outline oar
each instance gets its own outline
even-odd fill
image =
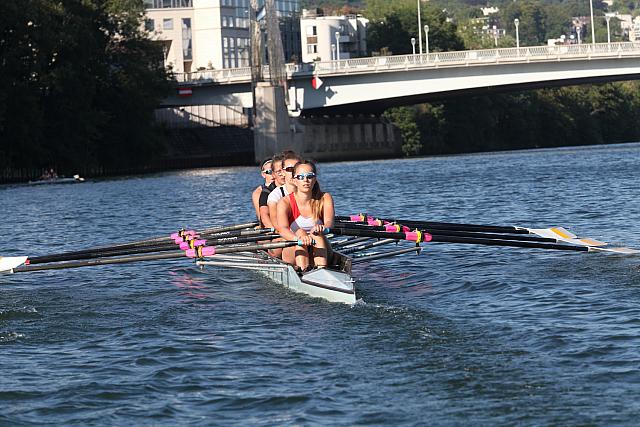
[[[600,251],[630,255],[640,254],[640,250],[609,245],[608,243],[589,238],[580,238],[562,227],[556,227],[539,229],[510,226],[492,226],[473,224],[461,224],[437,222],[373,218],[361,214],[348,217],[339,217],[343,222],[345,218],[356,223],[387,227],[391,226],[400,227],[405,231],[409,228],[420,228],[440,235],[461,236],[453,231],[519,234],[532,234],[538,236],[537,238],[523,238],[517,238],[518,241],[528,241],[547,242],[551,241],[568,243],[572,245],[587,247],[591,251]],[[474,236],[480,238],[497,238],[497,236],[484,235],[486,236]],[[514,240],[505,236],[498,239],[507,240]]]
[[[499,240],[478,238],[460,237],[423,233],[419,231],[407,232],[390,232],[334,227],[331,232],[338,235],[342,235],[361,236],[384,239],[388,238],[392,239],[413,241],[417,243],[424,242],[433,242],[471,244],[487,245],[494,246],[504,246],[560,250],[571,251],[588,251],[592,248],[584,246],[572,246],[557,244],[517,241]]]
[[[382,252],[371,254],[367,254],[357,255],[351,262],[355,264],[365,261],[369,261],[391,257],[407,253],[416,252],[418,255],[422,249],[421,247],[410,247],[396,250],[388,252]]]
[[[265,240],[272,240],[281,236],[274,234],[265,234],[265,235],[238,237],[230,237],[210,239],[197,239],[181,242],[178,246],[174,243],[164,243],[155,245],[111,250],[88,250],[59,254],[41,256],[30,258],[26,262],[30,265],[64,261],[90,259],[128,255],[158,252],[172,251],[178,249],[184,250],[193,249],[199,246],[214,245],[223,245],[254,242]]]
[[[111,250],[146,246],[173,241],[177,238],[181,238],[185,236],[194,236],[199,234],[193,230],[181,230],[168,235],[157,237],[111,245],[91,248],[90,250]],[[238,230],[249,231],[244,229],[254,227],[259,224],[256,222],[251,222],[249,223],[239,224],[224,226],[207,228],[201,231],[199,235],[210,235],[218,233],[230,233]]]
[[[341,221],[347,221],[363,223],[371,225],[385,225],[385,223],[392,223],[401,224],[411,228],[420,228],[443,229],[455,231],[470,231],[496,233],[523,234],[529,234],[528,230],[513,226],[503,226],[475,224],[453,223],[444,222],[424,221],[406,220],[386,218],[374,218],[359,214],[360,215],[342,216],[336,216],[336,220]]]
[[[186,257],[193,258],[203,258],[212,257],[217,254],[221,254],[239,252],[252,252],[260,250],[276,249],[299,245],[303,244],[298,241],[283,241],[285,242],[245,245],[241,246],[227,247],[205,246],[185,251],[173,251],[168,253],[150,254],[130,256],[117,258],[104,258],[82,261],[75,261],[59,263],[38,265],[22,265],[26,261],[27,257],[16,257],[0,258],[0,272],[16,273],[58,269],[63,269],[103,265],[128,263],[144,261],[163,260],[177,259]]]
[[[520,234],[516,235],[478,232],[464,231],[459,231],[429,227],[420,227],[420,231],[428,233],[435,233],[440,235],[444,235],[462,237],[483,238],[490,239],[498,239],[520,241],[547,242],[554,243],[558,241],[554,238],[524,235]],[[402,232],[413,231],[410,227],[398,224],[391,224],[380,226],[366,224],[338,221],[337,224],[341,227],[347,228],[364,229],[392,232]]]
[[[350,254],[380,246],[389,244],[394,243],[398,243],[398,240],[394,239],[383,239],[381,240],[377,240],[372,242],[366,243],[359,245],[350,246],[343,249],[339,249],[338,251],[343,254]],[[367,238],[368,241],[372,239]]]
[[[133,242],[101,247],[70,251],[31,258],[30,263],[39,263],[63,261],[79,259],[89,259],[104,256],[110,256],[150,252],[158,250],[166,250],[175,249],[177,243],[183,251],[196,245],[190,242],[201,241],[202,243],[203,239],[199,239],[200,235],[191,233],[171,238],[167,237],[155,243],[145,243]],[[202,237],[217,239],[232,239],[241,236],[254,236],[272,232],[272,229],[259,229],[257,230],[236,230],[206,234],[203,234]],[[257,238],[252,241],[258,241],[263,239]],[[182,244],[186,242],[186,247]],[[199,246],[203,246],[201,242]]]

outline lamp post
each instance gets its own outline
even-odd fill
[[[516,34],[516,46],[518,50],[520,46],[519,37],[519,19],[515,17],[514,22]]]
[[[335,32],[336,44],[336,60],[340,60],[340,32],[338,31]]]
[[[420,29],[421,27],[421,6],[420,4],[421,0],[417,0],[417,18],[419,38],[419,53],[422,54],[422,37]]]
[[[415,49],[416,40],[414,36],[413,38],[412,36],[411,41],[413,53],[414,56],[416,52]]]
[[[334,60],[335,60],[335,56],[336,46],[333,42],[331,45],[331,59]]]
[[[426,48],[426,52],[425,52],[428,56],[429,52],[429,25],[424,25],[425,39]]]
[[[605,16],[607,28],[607,43],[609,44],[611,43],[610,36],[610,20],[613,15],[614,14],[606,13],[605,12]]]
[[[494,42],[496,48],[498,45],[498,39],[497,26],[495,25],[493,25],[493,28]]]
[[[578,42],[579,46],[581,43],[581,31],[582,27],[580,26],[576,27],[576,29]]]
[[[595,38],[595,28],[594,24],[593,5],[593,0],[590,0],[590,10],[591,26],[592,40],[592,44],[594,44],[596,43]]]

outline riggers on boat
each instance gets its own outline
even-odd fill
[[[334,250],[332,262],[325,268],[315,269],[302,273],[297,271],[294,267],[278,258],[273,257],[262,250],[256,253],[249,252],[226,256],[220,256],[213,260],[200,260],[196,263],[201,266],[212,266],[229,267],[256,271],[259,274],[293,291],[324,299],[331,302],[354,304],[357,300],[355,281],[352,277],[351,272],[352,259]]]

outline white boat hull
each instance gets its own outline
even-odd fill
[[[299,275],[292,266],[265,253],[243,253],[242,256],[237,256],[225,258],[224,256],[215,256],[210,259],[196,262],[202,266],[207,265],[222,266],[254,270],[259,274],[293,291],[334,302],[350,304],[355,304],[356,300],[355,282],[352,278],[350,273],[351,259],[341,254],[335,253],[336,260],[340,268],[330,268],[316,269]]]

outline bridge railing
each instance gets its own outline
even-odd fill
[[[438,52],[426,54],[385,56],[318,62],[306,64],[287,64],[287,74],[289,78],[310,75],[335,75],[355,73],[365,73],[409,69],[483,65],[492,63],[530,62],[557,60],[586,59],[607,57],[640,56],[640,43],[622,42],[616,43],[581,44],[476,50],[444,52]],[[252,70],[248,67],[216,70],[206,70],[175,75],[177,82],[184,84],[219,84],[240,83],[250,81]],[[263,74],[268,77],[269,69],[266,65]]]

